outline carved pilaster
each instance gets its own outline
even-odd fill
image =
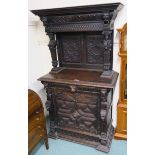
[[[53,69],[51,70],[56,70],[58,63],[57,59],[56,48],[57,42],[55,38],[55,34],[53,33],[49,33],[48,36],[49,34],[50,41],[48,45],[48,46],[50,50],[52,59],[52,63]]]
[[[52,89],[50,89],[48,83],[44,82],[41,83],[43,84],[47,94],[47,100],[45,104],[46,106],[47,111],[49,111],[50,123],[50,134],[49,136],[53,138],[54,138],[58,137],[56,136],[55,125],[56,127],[55,121],[56,123],[55,119],[56,121],[55,109],[54,100],[54,96],[53,96],[54,94],[52,93]]]
[[[108,152],[109,152],[110,147],[112,139],[114,135],[114,126],[113,128],[112,123],[111,114],[109,117],[111,118],[108,118],[108,115],[109,109],[111,106],[111,99],[110,99],[112,94],[111,94],[112,92],[105,88],[106,89],[101,89],[101,107],[100,111],[101,123],[101,133],[99,139],[100,139],[100,143],[97,147],[96,149],[101,151]],[[106,120],[110,120],[109,122]]]
[[[100,111],[101,121],[102,119],[101,124],[101,135],[104,134],[104,132],[103,134],[105,127],[106,129],[106,121],[105,120],[107,113],[106,109],[107,105],[107,89],[102,89],[101,92],[101,106]]]
[[[110,31],[106,30],[108,31],[103,31],[102,33],[104,40],[103,39],[104,49],[104,71],[109,71],[111,69],[111,65],[110,61],[112,50],[112,31]]]
[[[52,64],[53,68],[52,71],[58,70],[57,69],[58,63],[56,50],[57,44],[56,37],[55,39],[55,34],[54,33],[50,31],[50,27],[48,19],[48,17],[40,17],[41,21],[42,21],[44,26],[45,26],[45,31],[47,35],[48,35],[50,40],[48,46],[50,50],[52,60]]]
[[[113,53],[113,39],[112,41],[113,35],[113,31],[109,30],[106,30],[102,32],[103,37],[104,51],[104,63],[103,70],[104,70],[101,76],[101,78],[102,78],[107,82],[111,82],[113,75],[114,72],[112,70],[112,66],[111,61]],[[107,16],[107,20],[108,22],[108,18]]]

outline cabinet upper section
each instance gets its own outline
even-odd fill
[[[103,31],[103,30],[108,28],[112,29],[113,27],[114,21],[116,17],[118,12],[121,8],[123,4],[117,3],[110,3],[112,4],[107,4],[93,5],[74,7],[60,8],[52,9],[36,10],[32,10],[32,12],[36,15],[38,15],[44,24],[46,28],[46,31],[51,32],[62,32],[81,31]]]
[[[52,59],[53,71],[61,67],[84,68],[97,69],[101,69],[105,71],[112,70],[113,54],[113,24],[118,12],[121,8],[123,4],[117,3],[110,3],[112,4],[93,5],[76,7],[62,8],[55,9],[37,10],[31,10],[34,14],[39,16],[45,27],[45,30],[50,39],[49,45],[48,45],[51,53]]]

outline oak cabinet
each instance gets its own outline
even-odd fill
[[[118,12],[123,5],[119,3],[112,3],[110,4],[105,4],[95,5],[64,8],[40,10],[31,10],[34,14],[39,16],[45,27],[45,31],[49,37],[49,48],[51,55],[53,67],[49,73],[39,78],[46,90],[47,96],[46,108],[49,112],[50,122],[50,127],[49,138],[60,138],[94,147],[98,150],[106,152],[109,152],[111,143],[114,135],[114,128],[112,125],[112,102],[114,89],[118,78],[118,73],[113,70],[113,43],[114,21]]]

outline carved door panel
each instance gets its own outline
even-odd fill
[[[104,56],[103,52],[104,52],[103,35],[88,35],[87,38],[87,53],[88,51],[87,62],[90,64],[103,64],[104,60],[104,59],[103,55]]]
[[[61,46],[63,50],[62,49],[63,54],[61,55],[63,55],[63,59],[64,63],[80,63],[81,61],[81,35],[80,35],[76,33],[69,33],[61,35],[61,39],[62,41]]]
[[[96,134],[97,132],[97,107],[98,95],[97,93],[83,92],[85,91],[79,92],[72,92],[68,89],[59,88],[55,89],[56,98],[55,98],[57,106],[58,124],[58,126],[65,128],[66,128],[77,129],[75,130],[90,132]]]
[[[76,101],[77,109],[76,109],[79,114],[80,114],[80,118],[79,116],[76,121],[77,121],[77,127],[82,130],[85,130],[92,133],[97,133],[97,109],[98,99],[98,95],[96,94],[94,94],[90,92],[89,93],[87,92],[77,92],[76,95]]]
[[[61,59],[60,58],[62,66],[69,67],[79,67],[94,68],[94,64],[97,68],[103,69],[103,66],[106,62],[106,64],[109,69],[112,68],[112,49],[113,41],[112,43],[113,32],[111,31],[107,31],[107,32],[103,34],[100,32],[95,33],[93,32],[79,32],[77,33],[73,32],[61,33],[57,35],[57,39],[59,40],[58,54]]]

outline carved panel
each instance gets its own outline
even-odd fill
[[[72,128],[80,130],[84,130],[88,132],[95,133],[97,133],[97,126],[96,122],[97,118],[96,112],[97,114],[97,104],[98,98],[97,94],[91,94],[83,92],[70,92],[69,90],[60,88],[55,88],[56,98],[56,102],[58,109],[58,124],[59,126]]]
[[[49,21],[53,24],[59,24],[72,22],[76,22],[91,21],[105,21],[105,20],[109,22],[107,23],[109,23],[112,17],[113,13],[112,12],[109,12],[105,13],[98,13],[82,14],[74,15],[58,16],[51,16],[53,17],[49,18]]]
[[[95,64],[103,64],[104,60],[103,55],[104,51],[103,36],[101,35],[88,35],[87,40],[87,44],[88,60],[87,59],[88,63]]]
[[[81,59],[80,54],[81,47],[80,36],[78,35],[62,35],[62,39],[63,53],[63,61],[66,62],[79,63]]]
[[[96,105],[81,103],[65,101],[57,100],[58,108],[58,114],[59,120],[58,125],[65,127],[74,128],[81,130],[90,132],[94,133],[98,132],[96,130],[96,116],[94,115],[94,111],[96,111]]]
[[[84,31],[102,31],[104,28],[104,26],[102,22],[99,22],[95,23],[83,23],[69,24],[71,23],[67,24],[55,25],[50,25],[48,28],[47,26],[46,32],[74,32],[81,31],[79,32]]]

